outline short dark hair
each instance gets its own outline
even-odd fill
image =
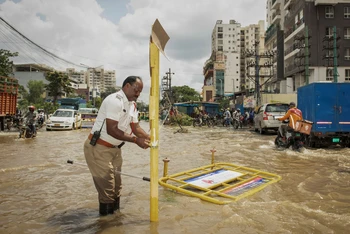
[[[127,84],[129,83],[131,85],[135,83],[137,79],[141,80],[142,81],[141,77],[137,76],[128,76],[124,81],[122,87],[123,87]]]

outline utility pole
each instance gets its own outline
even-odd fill
[[[338,73],[337,68],[338,64],[337,63],[337,37],[336,26],[334,26],[333,29],[333,72],[334,82],[337,83],[338,81]]]
[[[323,49],[325,53],[321,59],[326,60],[325,65],[327,68],[327,75],[329,70],[328,67],[333,67],[333,82],[336,83],[338,82],[338,69],[337,71],[338,64],[338,60],[337,62],[338,56],[338,52],[339,46],[338,42],[340,38],[341,37],[337,35],[337,30],[335,25],[332,30],[332,34],[329,34],[324,37],[323,42],[326,45],[323,45]]]
[[[256,101],[257,105],[260,105],[260,86],[259,73],[260,69],[259,64],[259,41],[255,41],[255,85]]]
[[[294,43],[295,49],[299,49],[299,50],[295,56],[294,65],[299,67],[298,70],[299,74],[304,72],[305,80],[305,85],[309,84],[309,69],[310,63],[309,65],[310,52],[309,50],[311,45],[310,45],[309,41],[311,37],[310,35],[309,37],[310,32],[309,31],[308,26],[305,26],[305,32],[304,36],[296,36],[295,39]]]
[[[162,77],[162,83],[163,97],[167,96],[169,99],[172,106],[174,99],[173,101],[172,92],[171,79],[171,75],[175,75],[175,73],[171,72],[171,68],[169,68],[169,71],[165,73],[167,75]]]
[[[256,106],[260,105],[261,99],[261,93],[260,88],[272,78],[273,76],[271,69],[273,67],[273,63],[272,60],[276,53],[273,51],[265,51],[262,53],[259,52],[259,41],[255,41],[255,45],[254,43],[255,48],[250,50],[248,49],[243,52],[243,55],[247,58],[255,58],[247,60],[247,65],[246,69],[247,73],[247,77],[255,84],[255,89],[254,94],[256,101]],[[266,68],[270,70],[269,74],[260,74],[261,67],[262,68]],[[261,86],[260,82],[260,79],[263,78],[268,78]],[[249,71],[250,69],[248,68],[254,68],[255,72],[254,71],[254,75],[251,75]],[[264,63],[265,64],[260,64],[260,59],[265,59],[269,60]]]
[[[176,74],[171,72],[171,68],[170,67],[168,72],[166,72],[166,73],[168,77],[169,83],[170,94],[171,92],[172,94],[171,81],[171,77],[172,73],[174,75]]]
[[[92,93],[93,103],[93,107],[95,107],[96,92],[95,87],[95,79],[94,81],[95,68],[91,69],[93,70],[92,76],[93,86]]]
[[[306,24],[305,29],[305,82],[307,86],[309,83],[309,44],[308,27]]]

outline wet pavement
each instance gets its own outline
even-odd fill
[[[0,197],[0,233],[157,233],[161,234],[184,233],[349,233],[350,227],[350,148],[305,149],[300,153],[289,150],[277,150],[273,143],[275,134],[260,135],[248,129],[236,130],[221,127],[213,128],[203,127],[199,128],[187,127],[189,133],[175,133],[179,127],[162,126],[160,130],[159,169],[159,177],[163,174],[163,158],[170,158],[168,174],[172,174],[211,164],[211,149],[216,148],[215,161],[237,164],[280,175],[282,180],[267,187],[254,195],[226,205],[216,205],[196,198],[175,193],[159,186],[159,222],[150,223],[150,192],[149,183],[140,179],[124,176],[120,212],[106,217],[99,217],[97,195],[87,166],[66,164],[68,159],[85,164],[83,152],[83,143],[89,133],[88,129],[69,131],[50,131],[40,130],[37,137],[33,139],[17,139],[17,133],[0,132]],[[149,177],[150,150],[139,149],[134,144],[128,143],[123,147],[124,162],[122,171],[133,175]],[[148,131],[148,122],[141,122],[142,126]]]

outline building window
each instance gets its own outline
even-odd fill
[[[329,81],[333,81],[333,68],[327,68],[326,73],[326,80]]]
[[[344,31],[344,39],[350,39],[350,28],[345,28]]]
[[[331,27],[326,27],[325,34],[326,37],[331,38],[333,35],[333,28]]]
[[[326,58],[333,58],[333,50],[327,50],[326,53]]]
[[[223,51],[223,46],[218,46],[218,51]]]
[[[344,59],[346,60],[350,60],[350,48],[345,48],[345,54]]]
[[[350,69],[345,69],[345,81],[350,81]]]
[[[332,6],[326,6],[325,9],[325,18],[334,18],[334,7]]]
[[[223,40],[218,40],[218,44],[221,45],[223,44]]]
[[[344,7],[344,18],[346,19],[350,19],[350,7]]]
[[[218,32],[223,32],[223,27],[218,27]]]

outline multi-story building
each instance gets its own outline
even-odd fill
[[[255,62],[256,58],[255,55],[257,54],[259,55],[264,53],[265,49],[265,22],[261,19],[258,24],[254,24],[241,28],[241,57],[240,61],[241,71],[241,91],[246,90],[255,89],[256,82],[255,80],[257,71],[256,71],[255,67],[249,67],[248,64],[251,60]],[[263,83],[266,77],[262,77],[267,75],[271,72],[264,67],[261,67],[258,74],[261,75],[260,83]],[[262,58],[258,61],[259,65],[264,64],[266,59]],[[254,53],[250,53],[247,51],[254,51]],[[253,56],[248,56],[249,53]]]
[[[255,83],[251,76],[256,76],[246,73],[251,72],[255,73],[255,71],[248,71],[247,64],[249,57],[246,57],[244,51],[247,49],[251,49],[255,50],[255,45],[258,44],[258,53],[263,53],[264,49],[264,40],[265,34],[264,21],[262,20],[257,23],[242,28],[241,25],[234,20],[230,20],[228,24],[223,24],[222,20],[218,20],[212,32],[212,53],[210,57],[206,62],[203,69],[204,78],[203,95],[203,100],[206,101],[213,100],[217,97],[224,96],[231,96],[242,90],[253,88],[255,87]],[[266,74],[265,69],[261,69],[261,74]],[[264,64],[264,58],[259,61]]]
[[[284,77],[280,84],[280,91],[288,93],[295,92],[298,87],[314,82],[326,81],[345,82],[350,81],[350,0],[267,0],[267,17],[271,24],[267,32],[268,38],[270,27],[278,27],[274,20],[273,16],[274,12],[281,12],[281,19],[279,29],[283,31],[284,36],[283,41],[284,51],[283,49]],[[277,70],[280,65],[277,58]],[[283,52],[278,50],[278,55]],[[278,75],[276,79],[282,79]],[[278,35],[273,36],[278,39]],[[274,40],[270,39],[270,44]]]
[[[108,87],[111,87],[116,88],[116,75],[114,69],[113,71],[109,71],[105,70],[103,76],[103,81],[101,87],[101,92],[105,92]]]
[[[21,85],[28,90],[27,85],[30,80],[43,81],[44,84],[47,84],[48,82],[45,77],[47,72],[51,72],[55,70],[54,69],[43,64],[14,64],[13,69],[14,77],[19,80],[19,85]]]
[[[73,83],[78,84],[86,84],[86,75],[85,71],[75,71],[75,69],[73,68],[68,68],[67,67],[66,72],[69,78]]]
[[[267,28],[265,36],[265,51],[273,51],[275,52],[273,60],[272,75],[271,79],[263,87],[265,91],[269,92],[280,93],[280,83],[284,82],[285,85],[284,68],[284,22],[286,9],[288,8],[288,4],[286,5],[284,4],[285,0],[268,0],[266,6],[267,14],[266,16]]]
[[[240,29],[241,25],[234,20],[230,20],[228,24],[223,24],[222,20],[218,20],[215,25],[212,34],[212,53],[210,57],[206,62],[203,69],[204,78],[203,95],[203,100],[206,101],[214,100],[215,97],[227,95],[233,95],[233,93],[240,90]]]
[[[115,71],[109,71],[105,70],[102,68],[88,68],[87,71],[86,82],[89,88],[97,90],[97,92],[105,92],[108,87],[111,87],[116,88],[116,80]]]

